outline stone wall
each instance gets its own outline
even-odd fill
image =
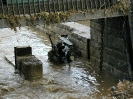
[[[124,30],[126,34],[128,30],[126,27],[123,30],[123,24],[124,18],[122,17],[119,17],[115,18],[109,18],[105,20],[105,25],[103,41],[104,41],[103,58],[103,69],[106,70],[119,77],[125,78],[129,78],[129,75],[128,70],[129,72],[128,66],[129,68],[127,61],[126,48],[124,40],[124,32],[121,32]],[[90,24],[91,30],[91,37],[90,50],[91,62],[93,66],[97,66],[98,67],[100,63],[100,47],[101,37],[101,23],[100,19],[98,20],[91,20]],[[127,22],[125,26],[129,25],[127,24]]]

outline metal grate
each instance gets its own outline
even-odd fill
[[[115,2],[118,0],[0,0],[0,14],[11,15],[21,15],[30,14],[28,15],[39,13],[43,11],[50,13],[53,12],[58,12],[63,11],[63,12],[71,10],[78,10],[76,11],[80,10],[83,11],[83,10],[102,9],[109,7]]]

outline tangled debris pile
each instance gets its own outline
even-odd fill
[[[125,81],[120,81],[117,85],[110,88],[111,93],[108,97],[108,99],[133,99],[133,82],[131,82],[128,80],[123,80]]]

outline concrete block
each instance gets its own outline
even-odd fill
[[[28,56],[28,58],[26,57],[27,58],[23,57],[23,60],[21,62],[21,68],[20,66],[21,70],[21,76],[22,76],[27,80],[33,80],[42,78],[43,71],[42,67],[43,69],[42,64],[42,62],[34,56]]]
[[[111,28],[105,27],[104,32],[106,34],[110,34]]]
[[[118,31],[118,38],[122,38],[123,40],[124,35],[125,34],[121,31]]]
[[[103,61],[107,63],[108,61],[107,56],[108,56],[105,52],[104,50],[103,55]]]
[[[128,73],[128,64],[126,62],[119,60],[118,60],[116,69],[117,69],[125,73]]]
[[[15,56],[21,56],[28,55],[32,55],[32,48],[29,46],[20,46],[22,47],[16,46],[18,47],[14,47],[14,52]]]
[[[116,50],[121,52],[124,53],[125,53],[125,51],[124,40],[119,38],[118,39],[117,38],[115,42],[114,40],[114,45],[113,46]]]
[[[114,41],[116,41],[116,39],[113,39],[115,38],[111,35],[108,35],[108,47],[112,49],[114,49],[112,47],[114,43]]]
[[[115,50],[119,51],[123,53],[125,53],[124,42],[124,40],[119,38],[117,38],[111,35],[108,35],[108,47]]]
[[[110,55],[114,54],[113,53],[113,49],[111,49],[107,47],[104,48],[105,54]]]
[[[112,36],[113,35],[114,37],[118,37],[118,35],[117,30],[112,28],[110,32]]]
[[[97,32],[97,42],[100,43],[101,41],[101,32]]]
[[[112,66],[111,66],[108,64],[104,62],[103,63],[103,69],[109,72],[113,71],[112,70]]]
[[[86,52],[82,50],[81,51],[81,56],[85,58],[87,57]]]
[[[117,69],[114,68],[114,70],[113,74],[117,76],[117,77],[121,77],[119,76],[123,77],[120,75],[123,75],[122,72]]]
[[[121,52],[113,50],[115,51],[112,52],[112,56],[113,56],[118,59],[126,62],[127,58],[126,59],[126,54],[121,53]]]
[[[17,60],[18,56],[31,55],[32,55],[32,48],[29,46],[16,46],[18,47],[14,47],[14,51],[15,61],[16,66],[15,64],[15,69],[18,69],[17,65],[19,65],[17,62]]]
[[[100,60],[92,56],[90,58],[91,65],[94,67],[99,67]]]
[[[86,45],[85,44],[81,42],[80,44],[79,42],[79,49],[82,50],[87,50],[85,49]]]
[[[95,23],[92,21],[90,21],[90,27],[93,28],[95,27]]]
[[[104,34],[103,39],[104,44],[103,42],[105,48],[106,47],[108,46],[108,35],[106,34]]]
[[[100,44],[94,41],[91,41],[90,44],[90,46],[97,48],[100,48]]]
[[[35,57],[32,55],[25,55],[23,56],[16,56],[16,68],[18,71],[18,73],[19,71],[21,75],[21,66],[22,62],[23,62],[29,58]]]
[[[90,52],[91,56],[96,57],[98,59],[100,59],[100,50],[94,47],[90,47]]]
[[[97,31],[101,31],[101,25],[97,23],[95,23],[95,28]]]
[[[91,35],[91,39],[95,39],[94,40],[96,43],[98,39],[97,31],[93,29],[92,30]]]
[[[93,56],[94,52],[93,49],[95,48],[91,47],[90,48],[90,56]]]
[[[92,33],[94,33],[94,29],[92,28],[90,28],[91,39],[92,37]]]
[[[42,62],[33,55],[32,56],[32,51],[31,47],[27,46],[26,47],[22,46],[20,47],[14,47],[15,61],[15,70],[18,71],[21,76],[25,78],[23,79],[29,80],[34,79],[32,80],[37,79],[38,79],[42,77],[42,72],[43,74],[42,69],[43,71],[42,66]]]
[[[116,65],[118,61],[118,59],[115,59],[117,58],[110,56],[112,55],[107,55],[107,63],[113,67],[116,68]]]

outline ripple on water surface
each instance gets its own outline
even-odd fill
[[[51,48],[49,40],[44,33],[36,32],[38,31],[28,30],[27,27],[22,27],[22,28],[15,33],[15,32],[9,29],[0,29],[1,33],[0,32],[1,37],[0,38],[0,53],[1,51],[0,60],[0,98],[5,99],[99,99],[103,96],[108,94],[108,93],[107,89],[111,86],[117,83],[117,79],[111,75],[105,72],[100,72],[97,68],[91,67],[91,64],[85,59],[77,59],[73,62],[56,65],[48,61],[47,53]],[[31,46],[33,51],[33,55],[34,55],[42,61],[43,65],[43,78],[39,80],[33,81],[27,81],[23,79],[17,74],[14,73],[14,69],[13,66],[5,61],[4,56],[9,55],[13,58],[14,48],[16,46],[22,46],[24,45],[29,45]]]

